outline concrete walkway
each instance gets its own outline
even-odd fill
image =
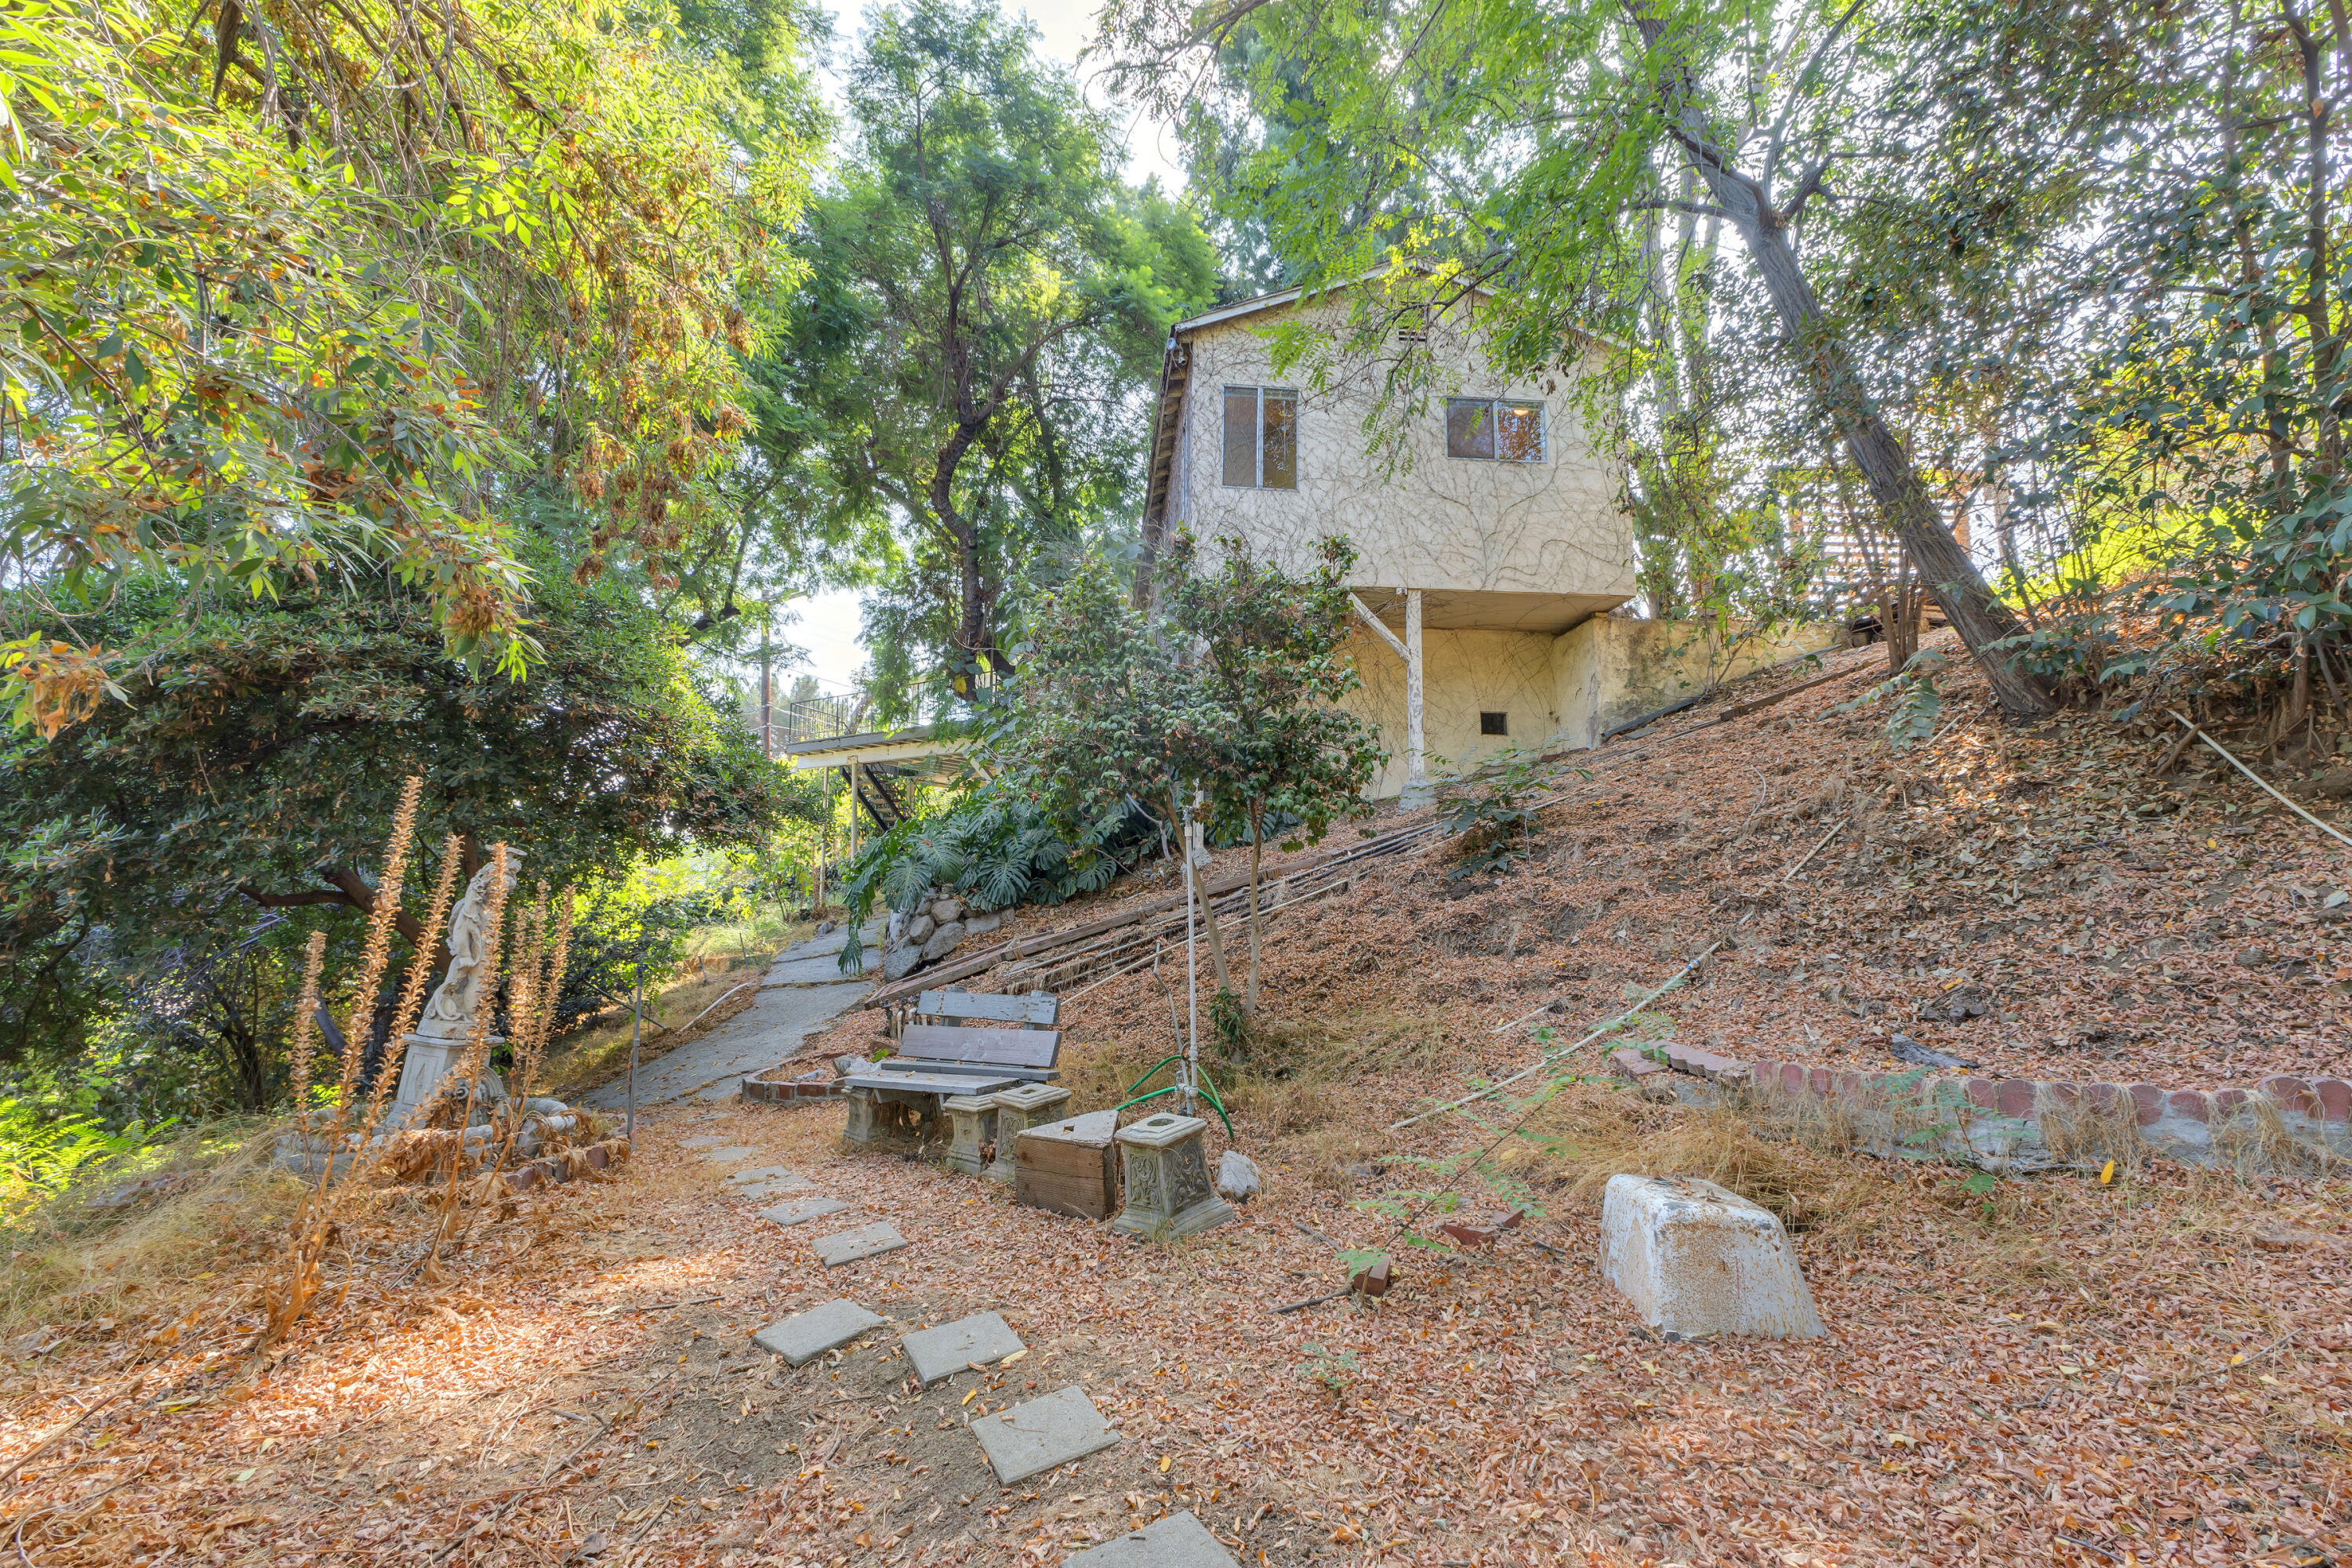
[[[715,1100],[735,1098],[742,1075],[771,1067],[794,1053],[804,1037],[860,1001],[872,988],[871,979],[820,985],[795,984],[762,989],[749,1008],[700,1037],[639,1068],[636,1100],[640,1107],[690,1099]],[[628,1089],[625,1076],[583,1096],[583,1104],[604,1110],[620,1110],[626,1106]]]

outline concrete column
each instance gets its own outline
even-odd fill
[[[1402,808],[1410,810],[1427,805],[1433,796],[1426,779],[1423,707],[1423,597],[1421,589],[1406,589],[1405,631],[1406,779],[1399,802]]]

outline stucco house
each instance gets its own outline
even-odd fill
[[[1364,686],[1348,703],[1379,729],[1391,758],[1371,794],[1420,796],[1440,769],[1469,767],[1515,746],[1595,746],[1610,724],[1694,692],[1717,640],[1701,630],[1608,616],[1635,595],[1634,543],[1621,465],[1588,428],[1570,388],[1574,370],[1536,381],[1509,379],[1488,365],[1473,307],[1427,320],[1426,340],[1447,385],[1396,432],[1402,449],[1368,452],[1367,427],[1376,405],[1375,367],[1361,365],[1318,392],[1299,373],[1277,374],[1266,329],[1300,311],[1336,323],[1348,308],[1339,293],[1291,289],[1225,305],[1172,327],[1158,398],[1142,533],[1149,558],[1182,525],[1202,541],[1235,534],[1256,555],[1303,570],[1319,536],[1345,533],[1359,552],[1350,582],[1362,626],[1354,652]],[[1734,666],[1763,663],[1789,650],[1739,649]],[[1611,351],[1598,340],[1579,340],[1569,352],[1596,356]]]

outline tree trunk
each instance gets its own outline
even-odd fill
[[[2041,715],[2055,707],[2043,685],[2017,668],[2011,657],[1987,651],[1990,645],[2022,629],[2013,612],[1993,594],[1934,505],[1908,453],[1864,397],[1846,347],[1829,331],[1781,223],[1749,200],[1745,213],[1726,194],[1747,189],[1720,175],[1717,191],[1756,261],[1784,328],[1788,331],[1852,458],[1920,576],[1981,665],[2002,708],[2012,715]]]
[[[2021,629],[2012,611],[1994,596],[1933,505],[1913,460],[1876,412],[1862,385],[1849,349],[1831,328],[1801,269],[1789,232],[1790,216],[1773,208],[1761,184],[1734,168],[1727,153],[1715,143],[1709,117],[1688,88],[1698,73],[1686,59],[1669,58],[1660,64],[1657,95],[1689,163],[1748,249],[1791,346],[1883,514],[1980,665],[2003,709],[2013,715],[2044,715],[2056,706],[2047,688],[1989,646]],[[1654,49],[1664,40],[1667,24],[1647,9],[1645,0],[1620,0],[1644,42]]]

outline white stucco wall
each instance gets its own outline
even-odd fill
[[[1841,645],[1842,628],[1826,624],[1786,627],[1767,637],[1739,624],[1726,629],[1709,622],[1646,620],[1604,616],[1594,617],[1553,639],[1553,707],[1561,716],[1560,733],[1569,744],[1592,746],[1613,726],[1700,694],[1707,686]]]
[[[1354,584],[1435,591],[1431,625],[1458,627],[1511,627],[1554,632],[1628,598],[1635,588],[1631,526],[1619,503],[1623,483],[1617,465],[1597,453],[1562,376],[1552,385],[1512,382],[1486,372],[1472,325],[1439,322],[1433,327],[1432,347],[1460,384],[1439,389],[1424,411],[1402,416],[1402,462],[1367,449],[1377,402],[1373,368],[1347,373],[1327,392],[1313,391],[1301,369],[1277,375],[1264,331],[1295,306],[1193,330],[1188,336],[1191,364],[1171,483],[1168,517],[1203,539],[1237,532],[1255,552],[1303,568],[1318,537],[1344,532],[1359,550]],[[1228,487],[1222,483],[1223,389],[1228,384],[1296,388],[1299,410],[1298,485],[1295,490]],[[1446,456],[1444,396],[1494,396],[1539,402],[1545,408],[1546,454],[1535,463],[1467,459]],[[1308,308],[1336,318],[1344,307],[1328,300]]]
[[[1440,630],[1424,632],[1424,731],[1428,773],[1433,780],[1475,767],[1507,750],[1549,743],[1559,726],[1554,701],[1553,637],[1547,634],[1475,630]],[[1341,705],[1375,726],[1391,757],[1369,792],[1373,798],[1391,798],[1401,793],[1405,778],[1403,661],[1386,644],[1361,631],[1349,644],[1363,682]],[[1480,733],[1482,710],[1507,713],[1509,733],[1502,738]]]

